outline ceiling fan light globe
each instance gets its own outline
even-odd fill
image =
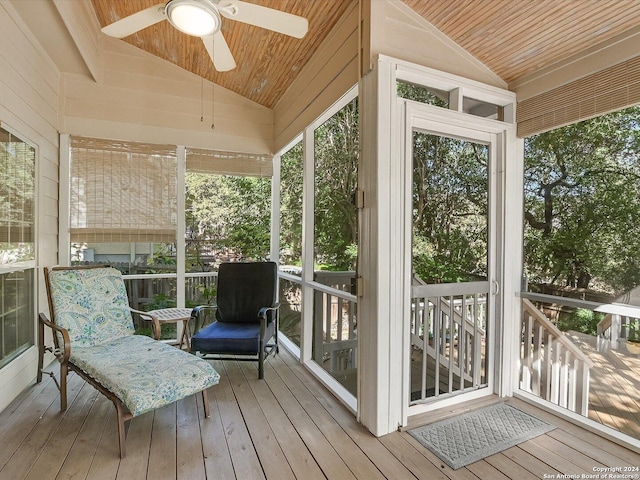
[[[169,21],[175,28],[186,34],[193,36],[201,37],[212,34],[219,30],[221,22],[219,14],[213,5],[197,0],[171,0],[166,6],[166,14]]]

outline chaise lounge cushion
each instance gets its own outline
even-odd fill
[[[218,383],[219,375],[208,362],[181,350],[144,336],[135,335],[127,294],[121,274],[116,268],[52,269],[48,275],[50,299],[56,324],[68,331],[70,342],[70,362],[118,397],[134,417],[194,394]]]
[[[127,294],[121,274],[116,268],[100,268],[96,269],[60,270],[52,270],[48,276],[52,293],[51,301],[57,325],[68,330],[72,347],[87,347],[111,341],[124,336],[133,335],[134,331]]]
[[[89,347],[75,347],[71,349],[71,361],[98,382],[117,396],[134,416],[140,415],[196,393],[218,383],[219,375],[208,362],[174,347],[154,340],[149,337],[137,335],[131,335],[106,343]]]

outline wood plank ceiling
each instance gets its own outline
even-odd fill
[[[631,30],[640,31],[640,1],[634,0],[401,0],[408,6],[481,61],[508,83]],[[229,72],[216,72],[199,38],[189,37],[173,28],[165,21],[123,39],[125,41],[269,108],[273,108],[286,90],[352,2],[347,0],[245,0],[306,17],[309,21],[309,32],[305,38],[297,39],[223,18],[222,31],[238,64],[237,68]],[[159,0],[91,0],[101,27],[155,4]]]
[[[269,108],[273,108],[298,73],[311,57],[350,4],[352,0],[245,0],[252,3],[306,17],[309,22],[309,30],[304,39],[298,39],[224,18],[222,22],[222,31],[237,63],[236,69],[228,72],[216,72],[201,40],[179,32],[166,21],[161,22],[123,39],[125,41]],[[162,0],[92,0],[99,23],[103,27],[129,15],[162,2]]]
[[[635,0],[429,0],[403,0],[403,2],[478,59],[509,84],[531,73],[581,52],[624,32],[635,28],[637,33],[640,22],[640,1]]]

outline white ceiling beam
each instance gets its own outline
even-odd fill
[[[100,36],[101,38],[100,26],[90,1],[65,0],[52,0],[76,46],[93,78],[96,82],[101,83],[103,74],[103,70],[100,53]]]

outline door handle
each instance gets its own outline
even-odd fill
[[[493,289],[492,296],[496,296],[499,294],[500,290],[500,286],[498,282],[494,278],[492,281],[492,285]]]

